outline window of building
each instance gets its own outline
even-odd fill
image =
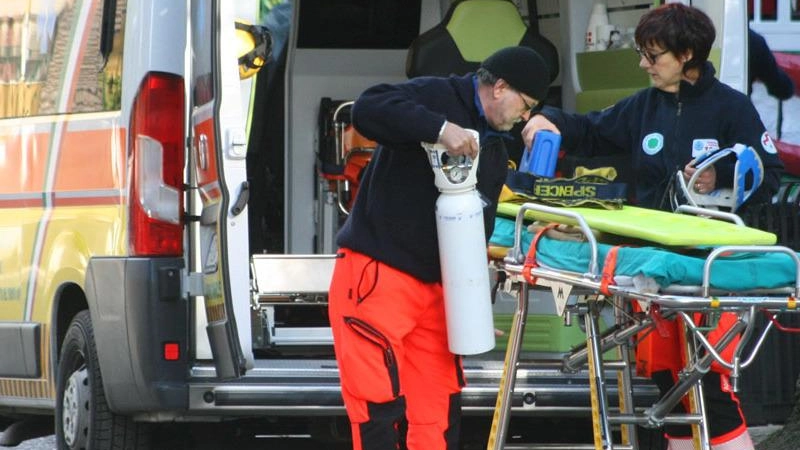
[[[102,56],[99,49],[104,3],[100,0],[82,2],[0,2],[0,118],[55,114],[105,111],[119,109],[121,92],[122,29],[126,0],[116,0],[116,19],[114,27],[113,49],[107,61]]]

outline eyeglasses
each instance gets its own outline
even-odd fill
[[[525,106],[524,111],[523,109],[522,113],[526,113],[531,111],[538,106],[537,102],[532,105],[527,102],[524,97],[519,91],[515,91],[518,95],[522,101]]]
[[[647,60],[649,64],[654,65],[658,57],[665,54],[669,52],[669,50],[665,50],[661,52],[657,53],[652,53],[637,46],[635,49],[636,53],[641,57],[643,57]]]

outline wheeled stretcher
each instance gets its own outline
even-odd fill
[[[745,227],[735,216],[691,207],[680,208],[679,212],[690,213],[685,226],[712,227],[720,232],[705,234],[712,245],[705,245],[696,238],[699,233],[672,233],[679,238],[665,247],[633,239],[637,245],[614,245],[598,243],[594,233],[613,212],[598,213],[578,208],[556,208],[529,203],[519,206],[514,222],[498,223],[493,240],[495,245],[509,246],[510,250],[498,265],[519,287],[518,303],[511,329],[502,379],[488,449],[638,449],[636,425],[655,429],[666,424],[687,424],[692,425],[695,449],[710,450],[707,415],[703,403],[701,378],[715,362],[729,369],[734,391],[742,370],[751,364],[772,327],[785,330],[778,320],[781,315],[797,311],[797,298],[800,293],[800,259],[794,250],[774,244],[774,235]],[[594,443],[590,444],[505,446],[511,399],[528,309],[528,297],[536,289],[551,289],[556,303],[556,310],[568,317],[578,312],[584,319],[587,344],[568,353],[562,361],[562,370],[571,373],[587,366],[590,378]],[[635,367],[630,355],[637,336],[656,331],[659,321],[679,319],[684,331],[685,365],[674,387],[649,407],[635,409],[631,383]],[[584,235],[581,241],[566,241],[548,238],[544,232],[533,235],[527,231],[526,219],[532,218],[573,225]],[[707,337],[722,312],[732,312],[737,317],[734,325],[713,345]],[[608,370],[618,370],[619,408],[611,409],[605,382]],[[611,307],[616,322],[604,332],[600,328],[600,314]],[[673,415],[672,410],[687,395],[690,413]],[[755,332],[755,319],[761,313],[770,319],[762,331]],[[696,213],[734,221],[730,223],[699,217]],[[723,358],[722,351],[733,344],[732,358]],[[608,359],[609,350],[617,350],[618,359]],[[585,300],[571,305],[567,299],[579,297]],[[596,226],[592,227],[581,212],[587,213]],[[511,229],[504,236],[503,225]]]

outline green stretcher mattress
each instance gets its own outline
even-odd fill
[[[709,219],[687,214],[679,214],[624,205],[622,209],[611,210],[583,207],[565,207],[560,209],[577,213],[583,216],[590,228],[602,232],[649,241],[663,246],[698,247],[729,245],[773,245],[778,241],[775,234],[748,227],[739,226],[732,223]],[[524,217],[529,220],[555,221],[575,226],[575,221],[544,212],[527,210]],[[500,202],[497,215],[514,219],[522,204]]]
[[[789,255],[782,253],[738,253],[732,256],[717,258],[712,266],[710,287],[736,292],[778,288],[795,285],[796,265]],[[672,285],[701,286],[705,258],[686,255],[658,247],[622,247],[618,250],[615,274],[633,277],[640,275],[654,279],[662,288]],[[552,239],[545,236],[540,239],[536,255],[537,261],[541,266],[584,274],[588,269],[591,249],[588,243]],[[490,239],[490,245],[505,247],[514,247],[514,220],[497,216],[494,231]],[[601,274],[606,255],[613,245],[598,243],[598,269]],[[524,229],[522,237],[522,248],[526,254],[534,235]]]

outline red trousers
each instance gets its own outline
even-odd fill
[[[409,450],[457,450],[460,421],[460,392],[464,383],[461,359],[448,350],[441,283],[425,283],[362,254],[341,248],[336,264],[329,294],[329,317],[334,339],[334,346],[340,373],[343,399],[351,425],[354,450],[397,449],[404,437]],[[405,421],[408,427],[405,436],[400,431],[400,424]]]

